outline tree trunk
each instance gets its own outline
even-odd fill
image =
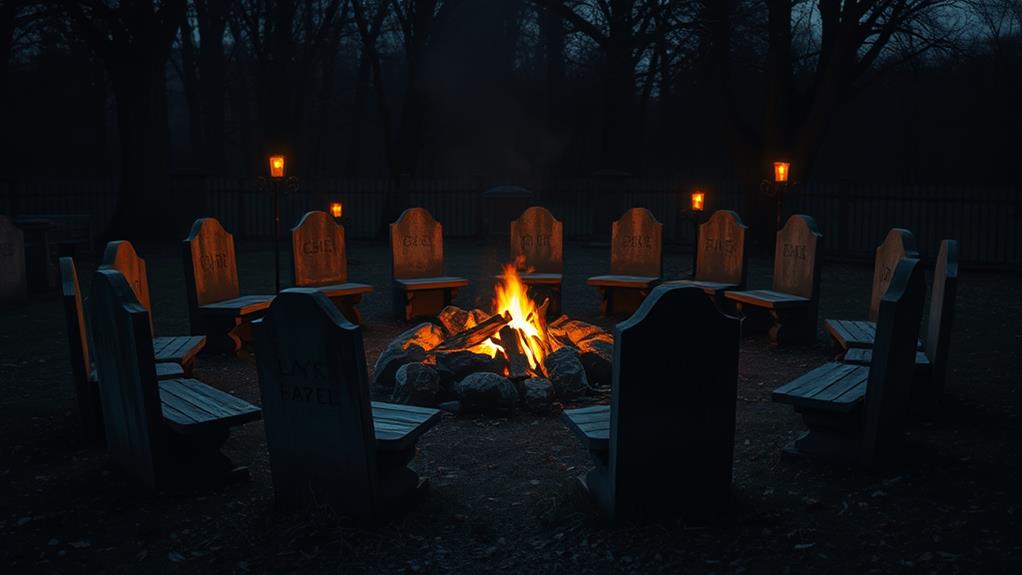
[[[117,207],[107,230],[108,237],[116,239],[151,239],[179,237],[181,232],[177,225],[179,218],[170,191],[168,153],[169,131],[167,121],[166,74],[164,59],[142,53],[124,54],[124,59],[108,68],[116,104],[120,155],[120,166]]]
[[[204,164],[208,174],[221,174],[224,169],[225,137],[226,129],[225,96],[225,55],[223,39],[226,26],[225,3],[219,0],[196,0],[200,41],[198,60],[200,81],[203,131],[203,146]]]

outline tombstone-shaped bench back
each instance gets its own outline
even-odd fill
[[[609,462],[611,499],[615,514],[629,514],[641,510],[695,510],[706,504],[711,508],[725,500],[731,486],[740,327],[739,319],[722,314],[700,288],[682,286],[660,286],[654,289],[631,318],[615,326]],[[687,319],[679,325],[679,316]]]
[[[953,321],[958,279],[958,258],[959,246],[957,240],[942,240],[935,266],[929,311],[926,342],[926,354],[931,364],[930,382],[935,397],[939,397],[943,390],[946,378],[947,360],[950,342],[950,334]]]
[[[24,239],[24,234],[8,216],[0,215],[0,303],[18,301],[24,299],[26,295],[27,285]]]
[[[292,249],[292,268],[294,283],[298,287],[311,286],[318,286],[347,283],[348,278],[345,233],[343,226],[339,225],[331,216],[321,210],[307,212],[291,231]]]
[[[881,298],[888,288],[893,277],[893,273],[901,259],[906,258],[918,259],[919,256],[913,235],[909,230],[901,228],[892,228],[888,233],[882,243],[876,248],[872,289],[868,318],[871,321],[876,321]]]
[[[789,217],[783,228],[777,232],[775,251],[773,289],[775,291],[791,294],[814,300],[818,297],[820,272],[819,240],[821,236],[814,221],[809,215],[796,214]]]
[[[699,226],[698,250],[696,264],[695,281],[714,282],[744,286],[746,277],[746,267],[745,254],[747,226],[743,224],[738,214],[730,210],[719,210],[714,212],[710,218]]]
[[[257,358],[263,412],[275,494],[278,502],[305,506],[327,502],[343,513],[361,517],[372,516],[376,507],[375,480],[375,440],[362,335],[360,328],[348,322],[327,297],[312,288],[294,288],[282,291],[256,329]]]
[[[100,382],[100,393],[107,444],[112,457],[119,466],[150,488],[157,488],[163,465],[161,454],[162,432],[162,411],[155,368],[149,314],[139,303],[124,276],[113,268],[100,268],[94,275],[90,300],[90,314],[93,330],[95,361]]]
[[[442,226],[426,209],[417,207],[405,210],[396,222],[390,224],[393,279],[407,279],[443,276],[443,245]]]
[[[541,206],[532,206],[523,212],[521,216],[510,223],[511,249],[512,261],[521,262],[521,269],[530,269],[535,273],[561,273],[563,266],[563,227],[562,222],[554,218],[550,211]]]
[[[924,273],[918,259],[903,259],[897,264],[889,287],[881,299],[874,344],[866,391],[863,430],[862,458],[864,465],[873,466],[888,461],[899,449],[904,430],[904,424],[909,405],[917,343],[924,299]]]
[[[85,318],[84,309],[76,267],[72,258],[63,256],[59,261],[59,270],[67,336],[69,343],[69,351],[72,374],[82,425],[88,441],[94,441],[102,437],[102,427],[101,414],[94,403],[94,391],[89,384],[89,378],[92,368],[89,347],[89,337]]]
[[[659,277],[661,273],[662,259],[662,226],[647,208],[631,208],[612,225],[612,241],[610,275],[646,276]]]
[[[132,289],[137,300],[150,314],[152,319],[151,299],[146,264],[144,260],[138,256],[132,244],[128,241],[111,241],[106,246],[101,263],[102,266],[114,268],[122,273]]]
[[[188,237],[184,241],[183,249],[186,290],[188,294],[190,313],[194,314],[200,306],[236,298],[240,295],[233,236],[224,229],[216,218],[200,218],[194,222]]]

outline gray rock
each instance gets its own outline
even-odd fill
[[[562,347],[545,358],[544,365],[547,374],[552,384],[557,397],[563,401],[570,401],[588,393],[590,388],[585,370],[580,360],[578,351],[571,347]]]
[[[406,364],[423,361],[426,357],[426,352],[422,347],[416,344],[410,344],[406,350],[399,345],[392,345],[385,349],[378,359],[375,366],[373,384],[389,390],[395,385],[397,369]]]
[[[535,413],[547,413],[551,411],[554,406],[554,392],[552,384],[549,380],[542,378],[531,378],[522,382],[523,396],[523,408],[528,411]]]
[[[504,371],[505,361],[502,355],[492,358],[487,355],[464,350],[452,352],[442,352],[436,354],[436,368],[443,384],[452,383],[460,380],[473,373],[486,372],[500,374]]]
[[[591,338],[580,343],[578,347],[580,354],[580,360],[585,370],[588,381],[592,386],[611,386],[612,376],[613,343],[601,338]]]
[[[439,376],[433,368],[421,363],[408,363],[398,369],[395,376],[396,382],[392,396],[392,402],[425,407],[432,407],[436,405],[437,397],[439,390]]]
[[[518,393],[513,383],[508,379],[493,373],[472,373],[456,384],[454,388],[456,395],[461,403],[461,409],[468,412],[502,415],[509,415],[513,413],[518,401]]]
[[[442,410],[454,414],[458,414],[461,409],[461,401],[451,400],[453,401],[447,401],[440,404],[436,407]]]

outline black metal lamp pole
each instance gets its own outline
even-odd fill
[[[705,207],[705,192],[696,189],[690,196],[690,201],[688,213],[693,227],[693,242],[692,265],[692,279],[695,279],[697,271],[700,228],[702,217]]]
[[[774,177],[772,181],[764,180],[761,183],[761,191],[767,195],[775,199],[775,226],[778,231],[782,228],[782,221],[783,198],[788,189],[790,164],[786,162],[774,162]]]
[[[261,177],[257,178],[259,188],[264,191],[269,188],[273,195],[273,215],[274,223],[273,227],[275,271],[275,289],[278,294],[281,289],[280,266],[280,202],[281,186],[286,185],[284,192],[296,192],[299,185],[298,179],[293,176],[285,178],[285,157],[281,155],[276,155],[269,158],[270,178]]]

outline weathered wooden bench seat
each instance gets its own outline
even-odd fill
[[[344,227],[328,214],[322,211],[311,211],[306,213],[291,231],[292,255],[292,275],[295,287],[313,287],[328,297],[349,320],[358,325],[362,322],[358,307],[363,295],[373,292],[373,286],[349,281],[346,239]]]
[[[842,350],[872,347],[875,337],[877,317],[880,299],[886,291],[891,281],[894,269],[902,258],[918,259],[919,255],[913,235],[909,230],[901,228],[892,228],[886,235],[884,241],[875,249],[874,271],[867,320],[847,320],[825,319],[824,328]]]
[[[803,297],[792,294],[770,290],[750,290],[744,291],[729,292],[727,298],[734,301],[768,309],[783,309],[803,307],[810,303],[810,298]]]
[[[267,309],[272,301],[273,296],[269,295],[251,295],[247,296],[242,296],[198,306],[202,313],[213,316],[225,316],[241,318],[247,318],[252,315],[259,314]]]
[[[662,224],[658,222],[650,211],[644,208],[631,208],[612,224],[610,274],[594,276],[587,278],[587,284],[597,288],[601,296],[600,311],[601,316],[618,316],[629,315],[637,309],[653,287],[660,282],[662,271]]]
[[[403,290],[409,291],[444,289],[464,287],[468,285],[468,280],[464,278],[449,276],[442,276],[440,277],[410,278],[394,279],[394,282],[400,286]]]
[[[207,351],[212,353],[233,354],[240,350],[244,342],[250,340],[250,322],[260,316],[268,307],[274,295],[241,295],[239,285],[233,236],[225,230],[216,218],[200,218],[194,222],[188,237],[182,243],[186,291],[191,331],[192,335],[207,335]]]
[[[235,467],[219,450],[232,427],[262,418],[260,408],[194,379],[177,378],[158,381],[152,343],[150,314],[139,302],[124,275],[112,267],[101,267],[95,274],[90,302],[105,433],[108,447],[114,461],[151,489],[177,489],[208,481],[217,483],[247,477],[247,470]]]
[[[329,504],[338,512],[376,522],[404,509],[424,488],[424,481],[407,465],[415,457],[415,444],[422,434],[441,420],[439,410],[370,401],[362,328],[351,323],[324,295],[313,288],[291,288],[282,292],[256,326],[257,363],[275,498],[278,503],[296,509]]]
[[[519,276],[521,278],[522,282],[528,285],[541,285],[545,284],[558,285],[562,283],[563,275],[559,273],[524,273]]]
[[[531,206],[510,223],[510,255],[523,284],[528,287],[532,298],[538,302],[548,298],[547,314],[551,317],[559,317],[561,308],[561,289],[563,278],[563,224],[546,208],[539,206]]]
[[[663,285],[655,288],[631,317],[615,326],[611,405],[585,407],[563,411],[562,419],[590,452],[595,468],[580,478],[584,488],[611,519],[675,513],[686,515],[714,515],[728,504],[732,479],[740,324],[737,318],[720,313],[715,303],[696,287]],[[679,328],[677,317],[686,319]]]
[[[860,406],[865,395],[869,371],[868,367],[834,362],[830,362],[818,367],[773,391],[771,397],[774,402],[791,404],[798,409],[813,409],[843,413],[850,413]]]
[[[393,310],[396,317],[405,322],[417,317],[434,317],[445,307],[451,304],[457,293],[457,289],[468,285],[468,280],[460,277],[446,276],[444,272],[443,239],[442,225],[425,209],[417,207],[405,210],[397,220],[390,224],[390,238],[392,258],[393,300]]]
[[[772,290],[737,290],[725,292],[725,298],[733,302],[740,313],[747,316],[750,308],[759,308],[767,311],[772,319],[772,325],[768,332],[771,345],[812,342],[816,339],[821,265],[819,243],[821,236],[812,218],[802,214],[794,214],[776,234]]]
[[[588,285],[600,287],[616,287],[634,289],[648,289],[652,287],[660,281],[660,277],[656,276],[613,275],[601,275],[589,277],[587,280]]]
[[[371,407],[377,449],[388,451],[402,451],[414,446],[422,434],[440,422],[441,414],[438,410],[413,406],[373,401]]]
[[[598,405],[562,411],[562,419],[583,443],[586,448],[592,451],[605,451],[609,449],[609,440],[611,416],[611,409],[609,405]]]
[[[207,432],[211,429],[234,426],[261,419],[261,409],[235,396],[212,387],[198,380],[189,378],[175,378],[159,381],[159,393],[164,421],[176,432],[185,435]]]
[[[747,263],[745,258],[747,229],[736,212],[729,210],[716,210],[707,221],[699,225],[696,241],[696,261],[692,279],[664,282],[673,285],[686,285],[700,288],[708,295],[720,301],[724,291],[741,290],[746,287]]]
[[[866,366],[830,362],[815,369],[772,391],[772,401],[790,404],[802,415],[808,431],[784,448],[784,453],[791,456],[810,456],[842,462],[859,462],[870,468],[891,461],[899,449],[903,436],[905,418],[910,408],[914,346],[922,314],[923,294],[923,272],[917,259],[903,259],[896,266],[890,286],[881,298],[878,315],[877,342],[872,363]]]
[[[206,344],[206,336],[155,336],[155,329],[152,319],[153,315],[146,261],[139,256],[131,243],[127,241],[110,241],[104,250],[101,265],[118,270],[124,275],[140,304],[150,313],[155,357],[158,363],[171,362],[181,364],[186,375],[190,375],[196,358]]]

